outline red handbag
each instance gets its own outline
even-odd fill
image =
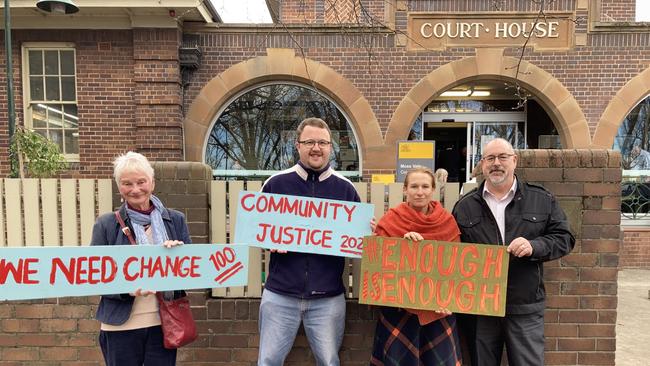
[[[185,296],[168,301],[164,299],[161,293],[156,293],[159,304],[159,310],[163,335],[164,347],[168,349],[175,349],[193,342],[198,336],[195,323],[191,312],[189,298]]]
[[[183,290],[183,296],[179,298],[171,300],[165,300],[160,292],[156,293],[159,304],[159,311],[163,335],[164,347],[168,349],[175,349],[193,342],[198,336],[194,319],[191,311],[189,299]],[[129,228],[124,222],[119,213],[119,211],[115,211],[116,218],[121,227],[123,232],[127,237],[132,245],[136,244]]]

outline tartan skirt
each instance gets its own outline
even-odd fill
[[[437,320],[423,326],[419,323],[417,315],[412,314],[405,310],[399,308],[381,307],[376,329],[370,365],[420,366],[427,365],[460,366],[462,356],[456,324],[456,318],[454,314]]]

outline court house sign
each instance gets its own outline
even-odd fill
[[[460,14],[456,15],[423,13],[410,13],[408,19],[410,38],[408,45],[409,49],[443,49],[447,47],[482,47],[509,46],[518,47],[523,45],[529,37],[528,45],[540,49],[566,49],[571,48],[574,22],[570,19],[571,13],[554,13],[537,19],[538,13],[509,14],[505,18],[503,14]]]

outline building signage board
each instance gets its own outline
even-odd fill
[[[310,197],[263,193],[248,191],[241,191],[239,197],[234,242],[263,248],[357,258],[361,257],[363,237],[371,233],[370,222],[374,215],[374,205],[363,203],[314,198]]]
[[[435,165],[435,141],[399,141],[397,147],[397,156],[396,179],[397,182],[403,182],[409,169],[420,167],[425,167],[431,169],[433,172]]]
[[[446,242],[426,240],[415,242],[402,238],[393,238],[374,236],[364,237],[364,247],[361,266],[361,288],[359,296],[359,303],[366,304],[425,310],[447,309],[455,313],[462,313],[499,316],[504,316],[505,312],[509,256],[504,246]]]
[[[572,47],[574,30],[573,13],[559,12],[548,13],[546,17],[538,17],[538,13],[461,13],[457,14],[443,13],[415,13],[408,14],[408,21],[409,39],[408,48],[413,50],[424,49],[432,49],[441,50],[447,47],[521,47],[529,37],[527,45],[533,47],[537,50],[565,50]]]
[[[240,245],[214,245],[193,244],[177,246],[169,249],[162,246],[140,245],[117,246],[35,247],[0,248],[0,300],[21,300],[59,297],[116,294],[133,292],[138,289],[157,291],[238,286],[246,285],[248,278],[248,247]]]

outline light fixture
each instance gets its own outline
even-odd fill
[[[471,92],[471,90],[449,90],[451,91],[446,91],[441,94],[442,97],[465,97],[470,96]]]
[[[483,97],[490,96],[490,91],[485,91],[483,90],[477,91],[470,89],[466,90],[452,90],[443,92],[440,96],[443,97],[470,97],[468,96],[477,97]]]
[[[41,0],[36,3],[38,8],[44,11],[53,13],[58,14],[72,14],[78,12],[79,8],[76,6],[72,0]]]

